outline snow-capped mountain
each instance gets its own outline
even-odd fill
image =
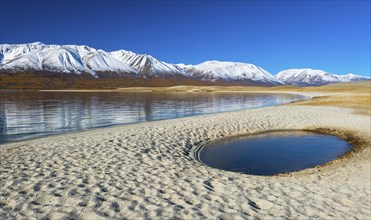
[[[0,45],[0,71],[5,72],[24,72],[31,71],[61,73],[71,73],[78,74],[87,73],[97,78],[108,76],[113,77],[118,77],[133,76],[139,78],[157,77],[164,78],[179,78],[202,82],[226,83],[235,82],[245,85],[277,85],[281,84],[275,77],[263,69],[252,64],[214,61],[209,61],[196,65],[170,64],[156,59],[150,55],[142,54],[137,54],[130,51],[121,50],[110,52],[95,49],[87,46],[67,45],[46,45],[39,42],[28,44],[4,44]]]
[[[369,77],[362,76],[351,73],[349,73],[345,75],[338,75],[342,78],[343,82],[357,81],[370,80],[371,78]]]
[[[245,81],[258,82],[263,84],[274,85],[278,85],[283,84],[278,80],[271,74],[265,70],[260,67],[251,64],[236,62],[223,62],[213,60],[215,61],[208,61],[201,63],[197,65],[191,65],[183,66],[186,72],[192,76],[201,78],[205,80],[209,80],[214,81],[218,80],[233,81]]]
[[[90,70],[94,72],[107,72],[126,73],[131,73],[135,74],[139,71],[138,70],[116,59],[110,55],[111,54],[101,50],[91,50],[91,51],[82,57],[82,61],[89,69]]]
[[[5,71],[17,72],[18,71],[42,71],[64,73],[73,73],[75,74],[88,73],[96,77],[98,72],[113,72],[134,74],[138,72],[137,70],[116,59],[106,52],[102,50],[97,50],[87,46],[65,45],[46,45],[39,42],[28,44],[13,44],[15,45],[4,44],[0,45],[0,51],[1,57],[0,70]]]
[[[292,69],[284,70],[276,74],[276,78],[286,84],[294,85],[299,86],[315,86],[324,85],[332,83],[345,82],[355,81],[370,80],[370,77],[361,76],[353,74],[339,75],[331,73],[321,70],[316,70],[307,68],[305,69]]]
[[[160,61],[149,55],[143,54],[137,54],[130,51],[121,50],[110,52],[95,49],[87,46],[65,45],[46,45],[39,42],[28,44],[17,44],[13,45],[5,44],[0,45],[0,71],[11,71],[13,72],[30,70],[39,71],[45,71],[63,73],[76,73],[74,74],[88,73],[97,77],[98,73],[108,72],[129,74],[141,76],[162,76],[178,74],[185,75],[184,71],[176,65],[167,63]]]
[[[110,52],[110,55],[121,62],[138,70],[140,74],[145,75],[159,75],[174,74],[178,74],[183,75],[184,73],[180,68],[173,64],[170,64],[160,61],[149,55],[143,54],[137,54],[130,51],[120,50],[118,51]]]
[[[151,56],[146,54],[137,54],[130,51],[121,50],[109,52],[83,45],[46,45],[39,42],[27,44],[0,44],[0,74],[13,73],[7,75],[8,81],[12,84],[11,76],[15,74],[25,74],[29,73],[36,74],[32,77],[40,77],[37,74],[42,73],[42,77],[49,77],[56,74],[62,75],[78,75],[87,76],[94,79],[107,78],[117,78],[121,82],[114,82],[119,86],[125,84],[133,86],[138,85],[151,85],[162,86],[164,82],[167,85],[177,85],[187,83],[200,85],[209,84],[216,85],[220,84],[239,85],[258,85],[269,86],[285,84],[289,84],[302,86],[321,85],[338,82],[357,81],[370,79],[371,78],[350,74],[342,76],[326,72],[321,70],[303,69],[291,69],[282,71],[274,76],[262,68],[252,64],[236,62],[208,61],[195,65],[173,64],[168,63],[158,60]],[[25,78],[23,84],[29,84]],[[112,84],[108,81],[105,86]],[[151,84],[151,80],[157,82]]]

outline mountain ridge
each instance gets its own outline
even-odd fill
[[[368,80],[371,78],[350,73],[345,75],[339,75],[324,71],[325,70],[319,70],[308,68],[304,68],[302,69],[289,69],[283,70],[276,74],[276,78],[286,84],[298,86],[317,86],[329,84],[333,83],[346,82],[357,81]]]
[[[55,44],[47,45],[40,42],[25,44],[0,44],[0,74],[16,74],[29,72],[34,73],[44,73],[42,77],[47,77],[49,73],[54,76],[58,74],[63,77],[80,75],[82,79],[91,77],[97,79],[107,78],[116,79],[125,79],[134,81],[138,83],[138,79],[154,80],[155,78],[162,79],[156,81],[170,81],[176,85],[184,83],[220,85],[240,85],[273,86],[287,84],[305,86],[322,85],[337,82],[355,81],[364,80],[369,78],[353,74],[349,74],[342,76],[326,72],[321,70],[303,69],[293,69],[283,70],[275,76],[262,68],[253,64],[239,62],[221,61],[213,60],[194,65],[173,64],[158,60],[150,55],[144,54],[138,54],[131,51],[119,50],[108,52],[101,49],[97,49],[84,45],[57,45]],[[39,75],[33,75],[35,78]]]

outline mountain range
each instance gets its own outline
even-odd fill
[[[320,70],[306,69],[290,69],[281,71],[275,76],[258,66],[251,64],[236,62],[208,61],[195,65],[173,64],[167,63],[145,54],[137,54],[130,51],[120,50],[109,52],[82,45],[46,45],[39,42],[27,44],[0,44],[0,72],[2,80],[2,87],[7,88],[11,85],[18,84],[21,76],[23,85],[35,84],[38,78],[47,79],[57,87],[65,87],[66,83],[57,86],[56,78],[63,82],[68,79],[69,87],[73,87],[77,81],[87,81],[97,83],[97,87],[101,87],[102,82],[109,88],[110,81],[114,82],[114,87],[155,85],[159,86],[187,84],[206,85],[239,85],[272,86],[287,84],[301,86],[317,86],[331,83],[366,80],[371,78],[353,74],[337,75]],[[18,79],[15,83],[12,79]],[[38,87],[45,87],[45,84]],[[70,78],[74,79],[73,83]],[[86,83],[85,87],[89,87]]]
[[[370,80],[370,77],[361,76],[350,73],[345,75],[338,75],[321,70],[316,70],[307,68],[305,69],[290,69],[281,71],[276,74],[276,78],[282,82],[286,84],[300,86],[316,86],[328,84],[333,83],[344,82],[359,81],[366,80]]]

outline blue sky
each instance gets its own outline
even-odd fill
[[[370,76],[370,1],[125,1],[6,1],[0,0],[0,43],[26,43],[40,41],[46,44],[82,44],[109,51],[120,49],[149,54],[161,60],[172,63],[196,64],[208,60],[235,61],[257,64],[273,74],[288,68],[309,68],[320,69],[339,74],[353,73]]]

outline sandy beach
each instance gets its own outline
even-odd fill
[[[371,203],[370,198],[371,182],[370,145],[371,141],[370,132],[371,123],[368,107],[336,104],[326,104],[326,100],[345,100],[339,95],[327,94],[324,98],[272,107],[143,123],[54,136],[9,144],[0,146],[0,219],[99,219],[103,218],[122,219],[167,219],[171,218],[188,219],[336,219],[371,219]],[[219,139],[242,134],[252,134],[272,130],[311,130],[338,135],[353,144],[353,150],[344,156],[325,165],[287,174],[272,176],[256,176],[223,171],[206,166],[194,158],[194,151],[200,146]]]

